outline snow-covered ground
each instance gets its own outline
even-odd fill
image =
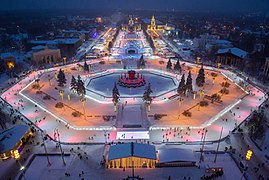
[[[87,99],[85,105],[85,117],[83,108],[79,97],[71,93],[69,89],[70,80],[72,75],[76,76],[80,75],[84,78],[93,76],[98,72],[122,67],[123,66],[110,59],[103,65],[99,64],[100,59],[88,61],[91,65],[91,70],[90,74],[86,74],[78,70],[80,67],[74,64],[53,68],[43,71],[38,71],[31,74],[20,82],[2,94],[1,97],[10,103],[13,107],[17,109],[31,121],[42,129],[46,130],[49,135],[53,138],[54,129],[58,128],[62,134],[62,141],[67,142],[104,142],[105,131],[110,134],[109,141],[116,140],[116,132],[113,126],[116,123],[114,118],[109,121],[103,121],[103,116],[114,116],[118,115],[113,111],[113,106],[111,98],[105,98],[101,101],[93,96]],[[249,89],[253,95],[247,95],[240,88],[229,81],[231,84],[229,88],[230,94],[222,96],[223,103],[220,104],[216,103],[212,104],[209,102],[209,107],[202,107],[198,108],[196,105],[202,98],[199,97],[199,88],[195,86],[195,80],[199,68],[186,62],[183,73],[187,74],[190,68],[192,74],[194,89],[198,92],[195,100],[190,96],[181,98],[185,100],[181,102],[176,99],[167,100],[168,98],[176,94],[175,90],[160,97],[155,98],[151,106],[151,112],[148,113],[151,125],[150,136],[150,141],[200,141],[202,128],[207,128],[207,133],[206,140],[217,140],[223,126],[223,137],[227,135],[235,126],[239,124],[249,115],[251,111],[257,108],[264,101],[264,93],[256,88],[249,85]],[[205,67],[205,73],[210,75],[206,76],[205,94],[211,95],[217,92],[221,89],[220,83],[223,82],[224,75],[236,82],[240,81],[240,78],[230,72],[224,70],[220,70],[214,84],[211,75],[211,67]],[[55,108],[56,103],[62,101],[59,92],[55,76],[59,68],[64,69],[67,79],[67,84],[64,89],[64,96],[63,101],[66,105],[65,108],[59,109]],[[165,69],[167,59],[155,58],[146,59],[148,68],[156,71]],[[39,76],[42,94],[36,94],[36,91],[31,88],[31,83]],[[130,104],[142,104],[142,99],[136,98],[121,98],[121,103],[125,104],[126,100]],[[154,120],[151,116],[156,113],[161,114],[167,114],[160,120]],[[184,110],[191,108],[192,117],[186,117],[181,114]],[[71,113],[77,110],[83,114],[81,117],[73,117]],[[45,94],[52,96],[51,100],[42,100]],[[158,61],[165,61],[161,65]],[[168,136],[165,131],[170,131]],[[70,101],[67,99],[70,94]],[[94,140],[90,139],[94,135]],[[177,79],[181,78],[174,75]],[[132,89],[133,93],[137,90]],[[50,77],[50,82],[47,81]],[[23,100],[23,102],[18,101]]]
[[[49,156],[49,160],[52,166],[48,166],[48,164],[46,156],[36,156],[26,169],[25,178],[30,180],[33,179],[80,179],[80,178],[101,180],[106,179],[121,179],[132,175],[132,169],[107,169],[103,166],[100,165],[104,149],[104,145],[91,145],[93,146],[84,147],[78,151],[76,148],[70,154],[70,156],[63,156],[67,166],[64,166],[60,155]],[[228,154],[219,154],[216,163],[212,162],[215,156],[214,154],[205,154],[205,160],[200,166],[200,168],[196,167],[177,167],[165,168],[145,169],[143,168],[135,169],[135,175],[138,175],[146,180],[151,179],[162,180],[166,180],[170,175],[172,179],[183,179],[183,177],[194,179],[199,179],[199,177],[203,176],[206,168],[219,167],[224,168],[224,175],[218,179],[224,179],[235,180],[241,178],[241,173],[236,165]],[[197,161],[199,161],[200,153],[195,153],[195,157]],[[71,174],[70,176],[66,177],[65,173]],[[79,153],[81,154],[82,158],[80,159]]]

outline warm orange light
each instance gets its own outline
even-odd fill
[[[9,69],[13,69],[15,67],[15,63],[12,61],[8,61],[7,64],[7,66]]]
[[[246,155],[246,159],[248,162],[251,158],[253,154],[253,151],[252,150],[248,150]]]
[[[97,17],[96,20],[99,24],[100,23],[102,22],[102,18],[101,17]]]
[[[20,158],[20,155],[18,150],[14,150],[11,152],[11,156],[17,160],[21,159]]]

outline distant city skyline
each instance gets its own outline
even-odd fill
[[[269,0],[187,0],[189,1],[183,0],[29,0],[25,1],[21,0],[2,0],[0,4],[0,10],[16,10],[39,9],[93,9],[100,10],[109,9],[114,10],[118,9],[125,10],[133,10],[137,9],[146,10],[165,10],[186,11],[209,11],[232,12],[240,12],[244,11],[248,12],[265,11],[269,11]]]

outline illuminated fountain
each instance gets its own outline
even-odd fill
[[[131,88],[140,87],[145,85],[145,79],[143,75],[138,73],[137,72],[133,70],[129,70],[126,75],[126,73],[120,75],[118,80],[118,84],[121,86]]]

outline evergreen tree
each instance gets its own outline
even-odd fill
[[[112,91],[112,100],[114,104],[114,110],[116,113],[116,106],[119,101],[120,95],[120,94],[117,87],[116,82],[114,82],[114,87]]]
[[[66,85],[66,80],[64,72],[60,69],[58,74],[57,77],[58,86],[63,87],[64,85],[65,83]]]
[[[81,80],[80,76],[78,76],[77,83],[77,94],[81,96],[84,96],[86,94],[86,90],[84,84],[85,83]]]
[[[199,71],[198,75],[196,79],[196,83],[198,87],[202,87],[204,85],[205,81],[205,76],[204,72],[203,65],[202,65]]]
[[[167,63],[166,68],[167,70],[171,70],[172,69],[172,65],[171,60],[170,58]]]
[[[153,97],[152,99],[151,94],[152,92],[150,82],[146,88],[145,89],[145,93],[144,91],[143,98],[144,102],[148,105],[148,111],[150,111],[150,105],[152,101]]]
[[[72,76],[70,86],[71,91],[76,91],[77,89],[77,82],[74,76]]]
[[[86,61],[85,59],[83,69],[84,72],[89,72],[89,66]]]
[[[177,92],[179,93],[177,94],[185,94],[186,89],[185,78],[185,74],[183,74],[181,78],[181,80],[178,86]]]
[[[180,65],[179,58],[174,66],[174,71],[177,73],[181,73],[181,66]]]
[[[145,68],[145,61],[143,55],[144,54],[142,54],[138,62],[138,66],[136,66],[140,69],[141,67],[141,69]]]
[[[187,89],[190,93],[191,92],[193,91],[192,82],[191,71],[189,71],[189,72],[186,83],[186,91]]]

